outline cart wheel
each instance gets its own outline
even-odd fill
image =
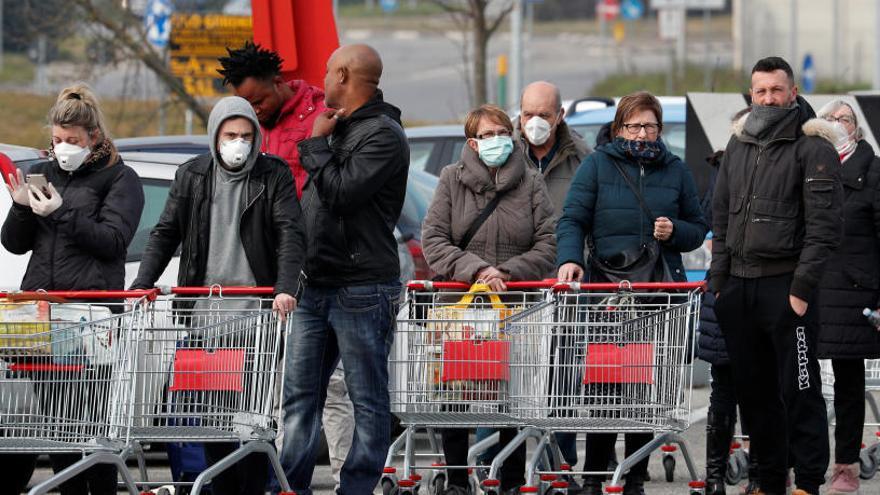
[[[742,478],[742,474],[741,467],[736,455],[731,455],[728,460],[727,467],[725,474],[725,481],[727,485],[735,485],[739,483]]]
[[[675,458],[671,455],[665,455],[662,461],[665,473],[665,477],[667,482],[674,482],[674,477],[675,465],[676,463]]]
[[[383,495],[398,495],[398,488],[394,482],[390,479],[387,478],[382,480],[382,491]]]
[[[873,478],[877,472],[878,466],[877,460],[871,455],[863,451],[860,455],[860,470],[859,477],[864,480],[868,480]]]
[[[437,473],[431,481],[430,490],[430,495],[443,495],[445,490],[446,479],[446,475],[441,473]]]

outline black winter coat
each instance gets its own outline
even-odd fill
[[[713,242],[710,285],[712,292],[719,292],[729,277],[755,278],[794,273],[789,294],[809,301],[822,276],[825,263],[839,244],[842,230],[842,192],[839,176],[839,158],[830,141],[837,136],[829,122],[817,119],[806,101],[798,97],[798,118],[772,130],[768,143],[762,144],[743,131],[748,112],[734,123],[734,133],[727,146],[717,178],[713,199]]]
[[[14,255],[32,252],[21,286],[21,290],[118,290],[124,288],[125,264],[128,246],[136,232],[144,205],[144,197],[141,182],[135,171],[118,159],[115,164],[109,166],[110,156],[105,149],[104,155],[86,163],[79,169],[71,173],[61,170],[56,161],[38,164],[29,170],[29,174],[44,174],[62,197],[63,202],[59,209],[44,218],[34,214],[30,208],[13,203],[0,233],[3,246]]]
[[[702,295],[702,299],[698,335],[698,340],[696,352],[696,357],[713,365],[718,366],[730,365],[730,362],[726,347],[726,343],[715,313],[715,296],[711,291],[707,291]]]
[[[852,156],[842,165],[841,176],[844,187],[844,231],[840,247],[828,261],[820,287],[821,327],[817,351],[820,358],[830,358],[873,359],[880,358],[880,332],[873,328],[862,314],[862,308],[877,309],[880,299],[880,160],[866,141],[860,141]]]
[[[393,234],[405,197],[409,163],[409,148],[400,120],[400,110],[383,101],[381,90],[375,97],[346,118],[340,119],[330,139],[319,137],[307,139],[298,144],[301,162],[309,175],[302,198],[308,244],[304,271],[310,284],[332,287],[388,282],[399,278],[399,264],[396,241]]]
[[[300,208],[291,172],[286,162],[272,155],[260,154],[248,177],[247,198],[240,222],[240,238],[257,285],[274,287],[276,293],[297,294],[305,244]],[[210,235],[213,157],[209,152],[193,158],[180,166],[175,175],[163,213],[150,235],[133,288],[152,288],[179,247],[182,243],[177,285],[184,286],[203,286],[208,262],[208,246]]]

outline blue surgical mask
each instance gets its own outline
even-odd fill
[[[478,155],[485,165],[493,168],[502,166],[508,159],[513,149],[513,142],[511,136],[496,136],[477,140],[478,146]]]

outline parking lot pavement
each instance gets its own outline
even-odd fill
[[[682,435],[697,467],[698,475],[703,476],[705,463],[705,414],[708,403],[709,388],[694,389],[692,407],[692,426]],[[647,495],[676,495],[687,494],[687,483],[688,479],[681,453],[675,453],[676,463],[674,481],[670,483],[665,481],[665,474],[662,462],[662,454],[658,452],[652,455],[649,467],[651,481],[646,484],[645,488]],[[315,470],[313,488],[316,495],[333,495],[334,484],[329,466],[320,464]],[[154,456],[149,464],[149,475],[151,479],[171,479],[167,464]],[[861,494],[880,494],[880,475],[871,480],[862,482]],[[41,462],[31,484],[38,483],[52,474],[47,462]],[[866,428],[865,443],[877,441],[873,433]],[[619,441],[617,447],[618,459],[623,458],[623,442]],[[740,494],[737,487],[729,486],[727,490],[728,495]],[[583,459],[583,440],[582,435],[578,442],[580,459]],[[827,489],[830,481],[823,488],[823,494]],[[132,473],[136,476],[136,471],[132,468]],[[830,480],[830,466],[828,476]]]

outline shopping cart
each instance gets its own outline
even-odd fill
[[[865,359],[865,401],[873,417],[873,422],[866,420],[864,426],[875,430],[875,441],[869,444],[862,444],[859,458],[860,470],[859,475],[861,479],[868,480],[873,478],[880,468],[880,414],[874,393],[880,391],[880,359]],[[834,375],[831,360],[819,360],[823,395],[825,396],[828,409],[829,424],[835,426],[835,414],[833,405],[834,397]]]
[[[261,453],[267,456],[283,492],[291,492],[273,444],[277,434],[275,388],[282,375],[284,344],[290,320],[283,321],[271,308],[272,288],[215,287],[179,287],[164,291],[164,295],[152,303],[145,312],[142,326],[136,332],[131,350],[134,367],[134,400],[121,414],[131,425],[129,441],[138,445],[155,442],[239,443],[234,451],[202,472],[192,484],[191,493],[196,494],[215,477],[252,453]],[[151,482],[142,470],[140,485],[149,487],[170,484],[166,481]]]
[[[406,429],[389,450],[385,473],[381,482],[384,493],[415,493],[423,482],[419,471],[433,473],[428,482],[432,493],[442,493],[446,478],[445,470],[450,468],[473,469],[478,467],[470,459],[467,466],[448,466],[443,464],[435,429],[443,428],[498,427],[515,427],[519,424],[510,411],[510,396],[516,393],[511,379],[526,358],[512,346],[508,330],[520,315],[534,307],[550,308],[548,301],[552,281],[507,283],[508,290],[501,293],[493,292],[483,284],[470,285],[452,282],[413,282],[408,285],[407,297],[398,315],[394,344],[389,361],[391,381],[390,387],[391,409]],[[416,435],[422,430],[426,431],[431,452],[421,455],[415,453]],[[497,493],[497,480],[483,480],[483,489],[488,493]],[[403,472],[399,476],[392,462],[402,449]],[[416,463],[416,457],[434,460],[432,464]],[[491,442],[482,442],[481,448],[488,447]],[[472,448],[469,456],[472,460],[476,452]]]
[[[699,478],[684,441],[679,434],[690,425],[694,332],[699,316],[703,283],[556,284],[551,318],[543,308],[532,308],[520,314],[508,329],[511,347],[529,358],[511,377],[511,413],[516,423],[532,427],[521,429],[519,442],[540,432],[538,447],[527,465],[526,480],[534,485],[552,480],[554,476],[577,474],[566,470],[540,471],[546,446],[554,447],[554,433],[565,432],[654,433],[652,441],[619,463],[606,487],[608,493],[619,493],[621,476],[657,449],[664,451],[664,466],[669,472],[674,469],[675,458],[670,454],[677,449],[681,451],[691,478],[689,485],[693,493],[701,493],[705,485]],[[514,441],[496,457],[489,474],[491,479],[498,471],[499,464],[516,446]],[[586,475],[606,475],[606,472],[580,472]]]
[[[31,292],[7,293],[0,296],[0,452],[21,454],[74,453],[84,455],[81,460],[32,488],[31,494],[43,494],[97,464],[113,464],[124,481],[125,488],[133,495],[140,493],[123,461],[129,427],[128,419],[116,413],[132,401],[133,377],[129,353],[134,329],[142,325],[144,300],[155,295],[150,291],[77,291],[73,292]],[[141,303],[128,306],[118,301],[126,298],[141,298]]]

